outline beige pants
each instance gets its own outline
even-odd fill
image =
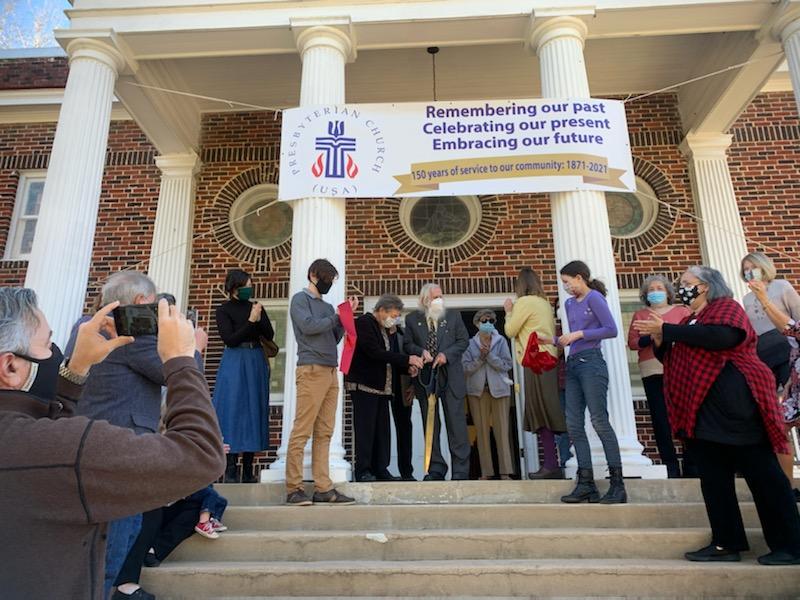
[[[328,492],[333,486],[329,476],[329,456],[330,442],[334,428],[339,386],[336,368],[318,365],[304,365],[296,367],[296,414],[287,448],[286,463],[286,486],[289,493],[302,488],[304,449],[309,438],[313,435],[312,444],[312,471],[316,492]]]
[[[469,409],[476,429],[482,476],[487,477],[494,475],[490,438],[490,427],[494,431],[498,455],[500,475],[510,475],[513,471],[511,456],[509,432],[509,422],[510,400],[509,396],[498,398],[492,397],[488,390],[484,389],[481,397],[468,395]]]

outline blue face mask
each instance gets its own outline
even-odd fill
[[[647,300],[650,305],[659,305],[665,303],[667,300],[667,293],[664,291],[652,291],[647,293]]]
[[[495,329],[495,328],[493,324],[488,322],[483,322],[479,324],[479,331],[482,333],[487,333],[485,334],[492,333]]]

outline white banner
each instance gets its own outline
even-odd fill
[[[533,99],[484,101],[318,106],[290,109],[283,112],[279,193],[281,201],[307,197],[361,197],[470,195],[587,190],[636,191],[624,106],[620,101],[593,99]]]

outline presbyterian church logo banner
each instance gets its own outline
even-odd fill
[[[624,106],[621,101],[589,99],[488,101],[314,106],[284,110],[282,128],[279,200],[316,196],[335,197],[372,197],[553,192],[579,190],[636,191]]]

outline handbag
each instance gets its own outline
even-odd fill
[[[279,352],[279,347],[273,340],[269,340],[264,337],[260,337],[259,342],[266,362],[269,364],[269,359],[274,358]]]
[[[521,362],[522,366],[528,368],[536,374],[541,374],[555,368],[558,363],[558,359],[548,352],[539,350],[539,342],[537,332],[532,332],[529,336],[526,349]]]

